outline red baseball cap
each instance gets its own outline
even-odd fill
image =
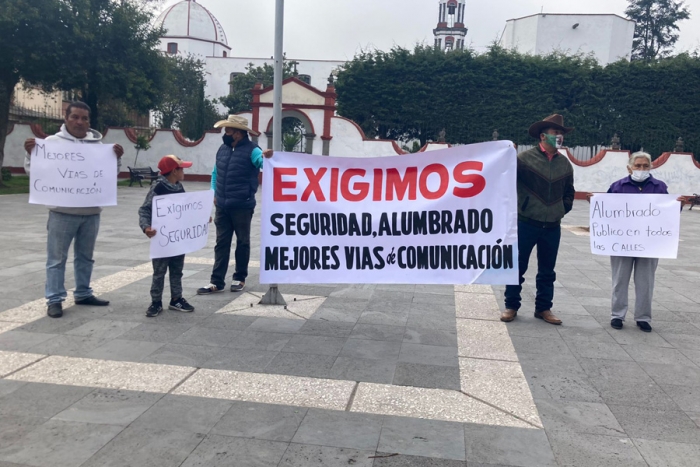
[[[167,174],[177,168],[188,168],[192,166],[194,162],[188,161],[183,161],[175,155],[170,155],[162,157],[158,164],[158,168],[161,174]]]

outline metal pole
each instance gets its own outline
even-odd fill
[[[284,59],[283,52],[284,7],[284,0],[276,0],[275,29],[274,71],[273,90],[273,150],[279,153],[282,149],[282,98],[283,64]],[[267,292],[261,299],[260,304],[275,305],[288,305],[279,291],[277,284],[271,284]]]

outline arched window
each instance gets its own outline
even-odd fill
[[[172,54],[177,54],[178,52],[178,44],[174,42],[172,42],[167,44],[167,53]]]
[[[225,51],[223,51],[223,57],[227,57],[227,52]]]
[[[310,85],[311,83],[311,79],[310,75],[302,74],[301,74],[297,76],[298,79],[303,82]]]
[[[230,74],[229,85],[229,94],[233,94],[235,90],[235,88],[233,82],[235,77],[241,75],[245,74],[244,73],[238,72],[233,72]]]

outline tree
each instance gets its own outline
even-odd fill
[[[137,137],[136,143],[134,147],[136,150],[136,154],[134,162],[134,167],[138,167],[137,164],[138,157],[141,150],[146,151],[150,149],[150,145],[149,138],[143,134],[139,134]]]
[[[0,0],[0,35],[2,42],[0,49],[0,167],[4,161],[4,149],[9,123],[9,114],[12,97],[15,87],[21,80],[28,84],[39,85],[46,90],[52,90],[66,72],[69,49],[65,47],[71,31],[66,21],[67,13],[64,2],[60,0]]]
[[[204,62],[192,56],[184,57],[177,56],[166,58],[166,74],[160,103],[152,109],[160,113],[160,125],[164,128],[178,128],[185,137],[191,140],[198,140],[206,130],[211,129],[212,125],[220,118],[211,100],[206,97],[205,90],[206,84]]]
[[[338,113],[357,122],[368,137],[396,139],[403,141],[419,140],[421,146],[430,140],[435,141],[444,127],[449,143],[470,143],[490,140],[495,127],[502,136],[517,143],[529,142],[526,130],[535,117],[543,117],[557,110],[564,113],[569,122],[587,121],[581,103],[591,95],[593,73],[600,69],[595,60],[585,57],[554,54],[544,57],[522,55],[493,46],[486,53],[478,54],[471,50],[455,50],[447,54],[432,47],[418,46],[411,50],[395,48],[388,52],[364,52],[343,66],[336,83],[338,98]]]
[[[700,54],[682,54],[649,62],[621,60],[604,68],[588,57],[553,54],[546,56],[530,56],[493,47],[483,53],[456,50],[448,54],[424,46],[412,50],[400,49],[360,54],[342,68],[336,83],[339,114],[356,122],[369,137],[398,139],[403,144],[417,138],[422,146],[428,140],[437,141],[441,129],[445,129],[447,143],[462,144],[490,141],[496,127],[502,139],[529,146],[534,141],[526,132],[531,123],[554,112],[563,114],[568,125],[576,129],[564,139],[567,146],[587,146],[598,152],[599,145],[608,145],[615,132],[620,135],[624,149],[637,150],[642,147],[655,156],[672,149],[679,136],[685,141],[687,150],[700,155]]]
[[[152,26],[153,14],[152,1],[132,0],[61,0],[71,15],[68,20],[71,30],[66,58],[69,62],[70,72],[62,76],[60,86],[64,89],[77,90],[81,99],[91,107],[91,125],[99,129],[101,105],[110,100],[117,100],[134,110],[146,113],[159,102],[165,73],[164,57],[158,49],[159,39],[163,31]],[[57,42],[51,38],[47,40],[54,46]]]
[[[665,0],[629,0],[629,5],[625,12],[628,17],[636,22],[634,37],[632,58],[649,61],[664,57],[669,56],[678,38],[677,30],[679,32],[678,21],[690,18],[690,12],[683,1]]]
[[[251,110],[252,95],[251,91],[254,87],[256,83],[262,83],[263,87],[267,87],[273,85],[274,75],[274,67],[268,64],[256,67],[251,62],[246,68],[246,73],[235,75],[230,83],[229,83],[234,91],[227,96],[219,99],[220,103],[228,108],[229,114],[234,114]],[[296,76],[294,62],[285,61],[283,71],[283,78],[285,79],[289,77]]]

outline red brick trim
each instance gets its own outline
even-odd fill
[[[302,104],[287,104],[283,103],[283,110],[292,109],[322,110],[329,110],[334,112],[336,110],[335,106],[320,105]],[[254,102],[250,104],[254,111],[260,107],[272,108],[274,104],[270,103],[256,103]]]
[[[361,136],[363,141],[367,141],[368,139],[365,134],[361,127],[355,122],[353,120],[340,116],[334,116],[331,118],[340,119],[346,121],[350,123],[357,129]]]
[[[283,111],[293,111],[298,112],[304,116],[309,123],[311,127],[311,133],[315,135],[316,133],[313,123],[312,119],[304,112],[300,109],[295,106],[290,106],[286,107],[283,107]],[[272,131],[273,119],[275,118],[271,117],[267,125],[266,133]]]
[[[446,145],[448,149],[452,147],[452,145],[448,143],[444,143],[432,142],[431,143],[427,143],[422,147],[417,152],[421,153],[426,152],[427,149],[430,144],[435,144]]]
[[[567,156],[572,164],[581,167],[587,167],[595,164],[603,160],[607,153],[626,153],[628,158],[631,151],[621,150],[615,150],[605,149],[601,150],[598,154],[591,159],[587,161],[581,161],[576,158],[569,152],[568,148],[564,148]]]
[[[9,173],[21,175],[26,174],[26,173],[23,167],[6,167],[6,166],[2,168],[5,169],[7,169],[11,172]]]
[[[185,181],[198,182],[211,182],[211,175],[195,174],[189,174],[185,173]],[[128,172],[120,172],[118,175],[118,179],[129,179],[131,174],[127,171]],[[150,181],[145,181],[144,183],[150,183]]]
[[[693,153],[683,152],[682,153],[678,152],[664,152],[661,156],[653,161],[652,168],[656,169],[660,167],[667,162],[672,155],[685,155],[690,156],[695,166],[700,170],[700,163],[695,158]]]
[[[401,148],[397,142],[392,140],[392,144],[393,148],[398,155],[402,155],[409,154],[409,153],[405,151]]]

